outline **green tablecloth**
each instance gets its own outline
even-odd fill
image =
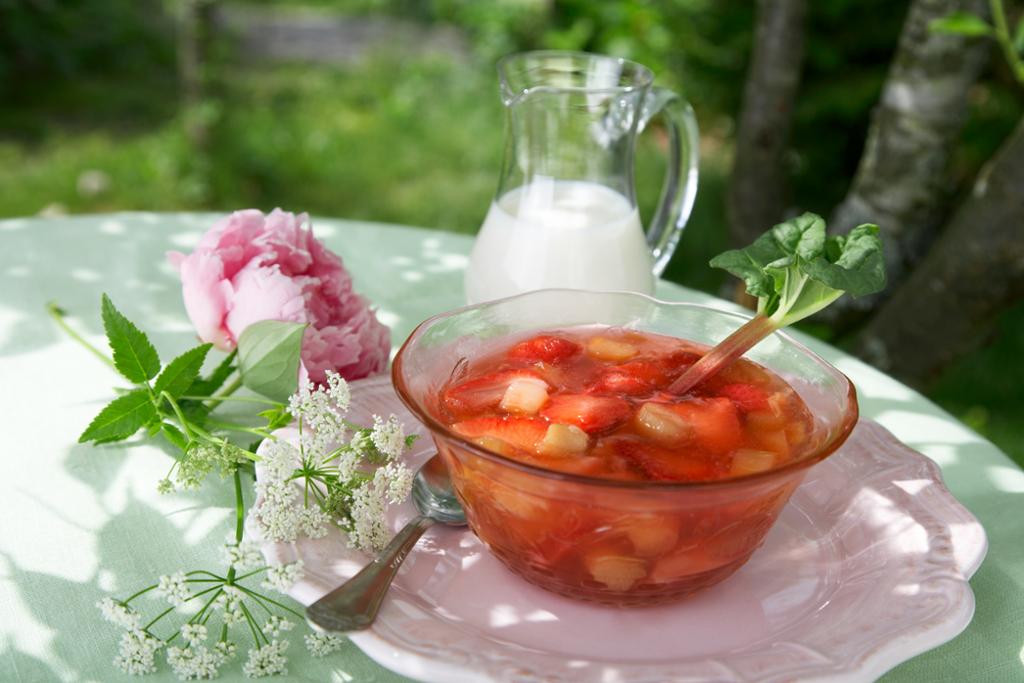
[[[108,593],[123,594],[179,567],[216,566],[231,512],[231,488],[207,485],[195,495],[158,496],[154,486],[170,466],[171,458],[157,447],[130,444],[100,448],[78,445],[75,439],[118,382],[108,368],[64,336],[44,313],[44,302],[57,299],[94,343],[103,344],[99,313],[100,292],[108,292],[122,310],[149,331],[165,359],[195,338],[183,309],[176,275],[162,256],[169,249],[189,250],[217,216],[137,214],[0,221],[0,409],[4,437],[0,466],[0,681],[128,681],[111,666],[118,630],[101,621],[93,603]],[[973,580],[978,609],[970,627],[952,642],[903,664],[883,678],[888,681],[1024,681],[1024,473],[995,448],[918,394],[839,351],[812,341],[810,345],[854,379],[860,392],[862,413],[879,421],[903,441],[941,464],[950,490],[983,522],[990,539],[989,555]],[[466,237],[420,229],[324,219],[315,221],[315,232],[345,259],[359,290],[380,306],[380,318],[391,327],[396,345],[425,317],[462,304],[462,275],[471,241]],[[312,659],[298,641],[290,649],[290,681],[404,681],[376,664],[350,644],[326,659]],[[658,294],[667,299],[709,301],[705,295],[662,282]],[[243,680],[239,663],[226,668],[221,681]],[[175,681],[167,666],[150,681]]]

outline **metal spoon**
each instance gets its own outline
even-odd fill
[[[352,631],[368,628],[376,617],[384,597],[401,564],[426,529],[439,522],[451,526],[466,525],[466,520],[463,508],[454,494],[445,464],[440,455],[434,455],[420,470],[414,479],[411,496],[420,515],[409,522],[392,540],[377,558],[349,580],[308,607],[306,613],[308,624],[317,631]]]

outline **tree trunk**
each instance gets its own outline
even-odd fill
[[[205,153],[210,141],[209,116],[205,115],[203,106],[208,96],[208,85],[206,75],[206,64],[209,54],[209,47],[213,32],[212,28],[214,7],[214,0],[180,0],[177,40],[177,60],[184,124],[186,136],[196,152]]]
[[[836,209],[830,222],[830,232],[844,232],[861,223],[878,223],[884,240],[889,284],[885,292],[855,300],[846,298],[829,308],[823,316],[841,330],[857,322],[890,294],[928,249],[949,210],[948,200],[952,191],[948,174],[949,162],[968,111],[968,93],[986,63],[989,52],[989,40],[930,32],[928,24],[957,10],[988,16],[985,0],[913,0],[904,24],[900,41],[878,105],[873,114],[862,158],[846,199]]]
[[[911,274],[858,337],[857,352],[866,360],[908,382],[920,386],[930,380],[952,360],[973,349],[987,334],[997,314],[1024,295],[1024,122],[1024,118],[976,180],[971,195],[964,200],[939,240]]]
[[[728,212],[731,240],[734,246],[740,247],[750,243],[768,228],[782,219],[786,204],[786,174],[783,169],[783,155],[787,146],[803,56],[805,0],[759,0],[753,52],[746,82],[737,138],[735,158],[728,193]]]

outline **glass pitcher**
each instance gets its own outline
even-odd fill
[[[470,304],[547,287],[653,292],[655,278],[665,269],[690,214],[697,189],[698,129],[691,107],[675,92],[652,85],[653,72],[638,63],[608,56],[562,51],[536,51],[506,56],[498,64],[502,100],[506,108],[506,146],[498,190],[474,245],[466,275],[466,295]],[[657,113],[665,114],[669,141],[669,163],[658,208],[645,235],[638,215],[634,185],[634,149],[637,135]]]

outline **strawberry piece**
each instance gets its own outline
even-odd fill
[[[564,394],[552,397],[546,407],[541,411],[541,415],[555,423],[574,425],[589,433],[604,431],[620,424],[630,416],[631,408],[628,402],[620,398],[595,396],[583,394]]]
[[[765,391],[755,385],[743,383],[732,383],[720,387],[717,393],[731,400],[744,412],[767,410],[769,408],[768,397]]]
[[[501,402],[509,385],[516,379],[532,379],[543,382],[537,373],[526,369],[516,369],[497,372],[465,382],[445,390],[443,396],[444,406],[456,416],[466,416],[497,408]]]
[[[535,453],[546,434],[549,424],[544,420],[536,418],[518,417],[484,417],[467,420],[453,424],[452,428],[456,433],[469,439],[480,439],[486,437],[502,441],[522,450]]]
[[[669,406],[671,410],[681,417],[693,427],[695,443],[703,449],[713,453],[724,454],[732,451],[741,445],[743,433],[737,408],[730,399],[720,397],[689,400]]]
[[[649,393],[660,387],[669,380],[664,367],[660,362],[646,360],[638,360],[611,367],[601,373],[595,383],[590,387],[589,392],[634,395],[640,395]]]
[[[708,458],[694,458],[677,449],[660,448],[647,443],[632,439],[620,439],[615,442],[615,448],[618,454],[627,459],[649,479],[664,481],[692,481],[718,478],[714,465]]]
[[[522,359],[532,361],[542,361],[546,363],[554,363],[574,355],[582,348],[574,342],[560,337],[549,335],[541,335],[514,345],[507,353],[509,358]]]

